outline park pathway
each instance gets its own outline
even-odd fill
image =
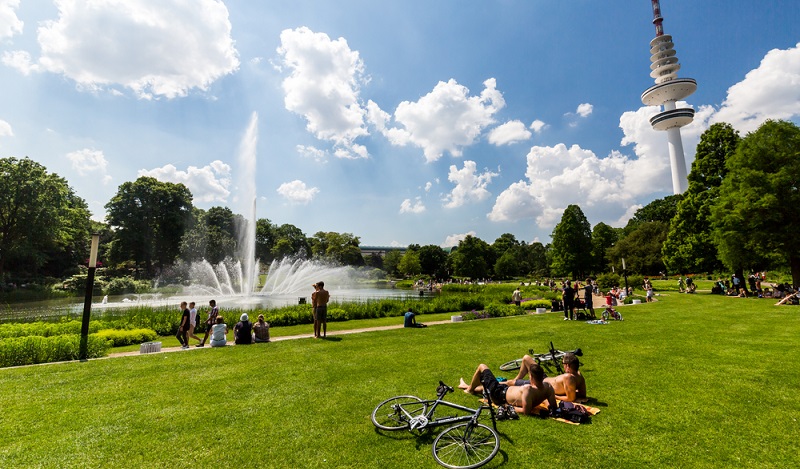
[[[328,332],[328,336],[337,336],[344,335],[367,332],[399,329],[405,327],[401,324],[396,325],[382,326]],[[270,342],[276,342],[288,340],[303,339],[308,339],[313,338],[313,333],[295,335],[272,337]],[[162,353],[177,352],[195,350],[201,350],[205,348],[209,348],[209,346],[199,348],[192,345],[189,349],[183,349],[179,346],[171,347],[162,348],[161,351],[155,353]],[[138,351],[130,351],[126,352],[111,353],[106,357],[100,359],[109,358],[114,358],[128,356],[136,356],[142,354]],[[452,324],[453,322],[449,320],[425,322],[426,325],[435,325]],[[228,341],[227,346],[234,346],[233,341]]]

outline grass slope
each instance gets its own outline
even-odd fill
[[[551,340],[558,348],[584,348],[583,364],[589,392],[603,411],[588,424],[577,427],[531,417],[497,424],[502,436],[500,452],[488,467],[545,464],[558,467],[796,467],[800,461],[796,451],[800,357],[793,352],[800,326],[797,307],[773,307],[771,301],[664,293],[658,303],[623,307],[624,321],[602,326],[563,321],[555,314],[468,322],[411,330],[402,329],[342,336],[325,341],[307,339],[253,345],[0,370],[0,395],[6,405],[0,421],[0,467],[175,467],[180,465],[302,467],[437,467],[430,453],[433,435],[379,434],[368,419],[376,403],[399,393],[432,398],[439,378],[452,385],[470,376],[479,362],[487,363],[500,375],[498,365],[531,349],[543,352]],[[476,406],[477,398],[456,392],[451,401]]]

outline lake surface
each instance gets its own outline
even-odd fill
[[[93,297],[92,312],[96,313],[108,309],[116,309],[140,306],[174,306],[177,310],[181,301],[196,302],[199,307],[207,307],[209,300],[214,299],[222,310],[228,307],[240,309],[271,309],[303,302],[311,303],[311,289],[305,294],[271,295],[264,294],[219,296],[175,295],[164,296],[160,294],[132,294],[106,297]],[[44,319],[69,315],[81,316],[84,306],[83,297],[74,297],[51,300],[22,302],[0,305],[0,322],[19,320]],[[432,298],[436,294],[426,291],[421,298],[417,290],[402,290],[390,288],[366,288],[348,287],[348,288],[330,288],[331,301],[336,303],[349,302],[359,302],[383,299],[404,299],[415,300]]]

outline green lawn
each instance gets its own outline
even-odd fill
[[[432,398],[439,378],[454,386],[460,376],[469,377],[479,362],[487,363],[500,375],[498,364],[523,354],[529,347],[542,352],[551,340],[560,348],[581,347],[589,394],[602,410],[590,423],[578,427],[531,417],[497,424],[502,437],[500,454],[487,467],[532,467],[543,464],[556,467],[796,467],[800,462],[796,449],[800,404],[795,395],[800,384],[800,357],[794,352],[800,327],[800,307],[773,307],[770,300],[664,293],[657,303],[622,307],[625,321],[601,326],[562,321],[558,313],[443,325],[415,330],[403,329],[339,336],[326,341],[308,339],[242,346],[0,370],[0,394],[5,405],[0,424],[0,467],[173,467],[188,466],[351,467],[384,468],[438,467],[431,456],[431,436],[377,433],[368,419],[375,404],[398,393]],[[456,392],[451,400],[468,405],[477,405],[477,398]]]

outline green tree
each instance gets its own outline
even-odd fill
[[[782,121],[767,121],[756,130],[743,138],[734,153],[726,162],[728,172],[720,188],[719,196],[711,211],[714,237],[722,262],[741,275],[743,269],[763,265],[771,260],[774,268],[774,257],[779,256],[783,266],[788,264],[791,269],[793,283],[800,284],[800,245],[797,241],[796,229],[800,224],[800,129],[793,123]]]
[[[612,227],[600,221],[593,229],[592,234],[592,272],[596,274],[602,273],[608,271],[609,260],[606,252],[617,242],[620,230]]]
[[[390,250],[386,252],[383,261],[383,270],[387,272],[391,276],[398,276],[400,273],[398,267],[403,256],[403,253],[398,250]]]
[[[275,243],[271,251],[271,253],[274,259],[281,259],[285,257],[309,257],[311,253],[310,245],[308,240],[304,233],[296,226],[289,224],[282,224],[275,231]]]
[[[491,245],[496,254],[498,258],[508,251],[508,250],[519,246],[524,243],[519,242],[513,234],[505,233],[495,240],[495,242]]]
[[[529,273],[539,277],[546,277],[550,276],[550,262],[548,258],[547,249],[541,242],[533,242],[525,247],[527,262],[527,273]]]
[[[194,261],[204,259],[214,264],[235,256],[239,244],[237,228],[245,220],[240,216],[234,214],[228,207],[213,207],[207,211],[195,208],[181,243],[181,257],[185,260]]]
[[[552,261],[551,268],[556,275],[572,275],[572,278],[584,278],[586,274],[592,268],[592,256],[591,229],[588,221],[578,205],[569,205],[565,210],[560,221],[556,226],[552,234]]]
[[[90,216],[86,203],[74,193],[65,180],[56,174],[47,172],[46,168],[30,159],[2,158],[0,162],[0,183],[4,189],[0,193],[0,281],[8,273],[22,277],[42,275],[61,276],[63,272],[81,262],[87,257],[89,240]]]
[[[712,234],[711,219],[711,209],[719,196],[720,187],[727,173],[726,162],[735,152],[740,140],[738,133],[731,125],[724,123],[716,123],[704,132],[698,145],[691,172],[688,177],[689,185],[682,200],[678,203],[676,214],[670,222],[670,228],[662,248],[662,256],[667,269],[673,272],[687,273],[692,272],[714,272],[721,267]]]
[[[447,261],[448,255],[441,247],[434,245],[426,245],[419,248],[418,252],[420,264],[421,273],[430,277],[442,279],[447,278]]]
[[[419,275],[421,271],[421,267],[418,253],[414,250],[409,249],[402,257],[398,266],[400,273],[407,277]]]
[[[360,243],[359,238],[350,233],[324,232],[318,232],[309,240],[311,247],[312,254],[316,257],[332,261],[342,265],[364,265],[363,258],[358,247]]]
[[[503,279],[513,278],[520,275],[520,271],[521,263],[519,259],[519,251],[515,249],[508,249],[499,257],[494,266],[494,272],[496,277]]]
[[[642,207],[637,210],[624,228],[621,237],[627,236],[631,232],[637,228],[639,224],[649,222],[660,221],[669,224],[677,212],[677,205],[684,196],[681,194],[665,196],[663,199],[657,199]]]
[[[188,188],[182,184],[163,182],[151,177],[140,177],[136,181],[123,183],[119,188],[117,193],[106,206],[108,224],[115,229],[115,244],[111,254],[116,262],[133,261],[137,267],[144,267],[147,276],[151,277],[173,263],[179,255],[181,240],[191,216],[192,204],[192,195]]]
[[[618,241],[608,252],[610,258],[617,271],[621,273],[622,265],[621,259],[625,258],[626,270],[630,273],[639,273],[645,275],[653,275],[665,269],[661,256],[661,248],[666,236],[668,225],[663,221],[640,222],[628,235]]]
[[[256,248],[255,246],[256,257],[260,260],[262,264],[270,264],[274,259],[272,251],[275,245],[277,236],[277,228],[269,219],[261,218],[256,221]]]
[[[488,277],[491,273],[490,269],[494,267],[495,259],[495,253],[489,244],[478,238],[468,234],[464,239],[460,241],[457,249],[451,253],[454,272],[456,276],[467,277],[473,279],[479,279]]]

